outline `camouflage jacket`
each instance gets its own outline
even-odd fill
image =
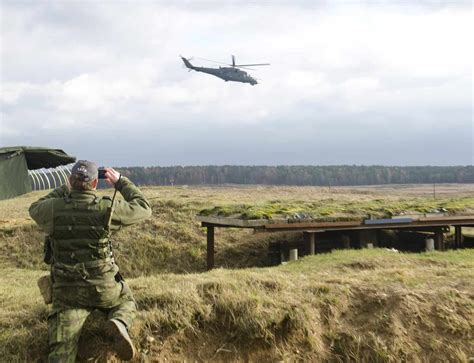
[[[139,222],[151,216],[151,208],[148,202],[140,190],[127,178],[122,176],[117,184],[117,188],[125,200],[115,200],[114,205],[110,230],[116,230],[123,226],[131,225]],[[72,200],[83,202],[91,201],[98,198],[96,191],[74,191],[70,192],[64,184],[32,204],[29,209],[30,216],[40,227],[46,234],[52,234],[54,227],[54,216],[55,206],[62,204],[62,199],[69,195]]]

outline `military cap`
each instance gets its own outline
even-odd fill
[[[76,177],[76,178],[81,180],[87,182],[94,180],[98,178],[98,169],[96,164],[90,161],[84,160],[78,160],[73,166],[71,170],[71,175]]]

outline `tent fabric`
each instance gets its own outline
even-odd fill
[[[68,155],[63,150],[37,147],[18,146],[20,147],[0,148],[0,154],[14,152],[21,153],[25,154],[27,165],[29,170],[39,169],[44,168],[53,168],[62,165],[66,165],[75,162],[76,158]]]
[[[63,150],[35,147],[29,147],[22,146],[18,147],[12,147],[0,148],[0,200],[11,198],[32,191],[31,185],[28,174],[28,170],[57,167],[61,165],[66,165],[76,161],[75,157],[69,156]]]
[[[7,199],[23,194],[27,193],[31,191],[31,185],[28,176],[28,170],[25,155],[22,153],[14,153],[0,155],[0,200]]]

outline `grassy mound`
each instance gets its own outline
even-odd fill
[[[199,211],[217,206],[237,208],[242,205],[298,206],[302,203],[327,208],[332,213],[352,210],[354,215],[368,212],[360,206],[379,208],[403,204],[404,200],[425,200],[427,204],[446,200],[463,201],[465,205],[452,208],[470,210],[472,186],[444,186],[438,188],[439,199],[429,201],[432,187],[335,188],[295,187],[228,187],[217,188],[153,187],[143,189],[153,207],[153,217],[144,223],[119,231],[113,240],[119,265],[134,293],[141,311],[131,332],[141,352],[140,361],[298,361],[400,361],[467,361],[474,356],[474,250],[424,254],[398,254],[381,250],[339,251],[331,254],[312,256],[293,263],[272,268],[265,267],[268,242],[273,239],[292,239],[295,234],[269,236],[236,229],[216,229],[216,265],[228,268],[205,272],[206,233],[194,217]],[[37,192],[0,203],[0,361],[34,361],[46,358],[48,307],[44,306],[36,287],[36,279],[47,272],[42,260],[42,233],[29,218],[27,211],[30,204],[45,193]],[[82,335],[79,352],[82,360],[106,361],[108,357],[101,330],[102,314],[94,314],[88,321]]]
[[[424,254],[399,254],[383,250],[341,251],[326,255],[312,256],[293,263],[273,268],[240,270],[218,270],[201,274],[148,276],[128,280],[141,310],[137,322],[131,332],[140,350],[142,359],[184,361],[245,361],[319,361],[323,360],[350,361],[468,361],[474,354],[474,250]],[[8,268],[2,270],[0,275],[2,307],[0,311],[0,355],[7,361],[41,359],[45,357],[47,308],[41,303],[34,281],[42,272]],[[94,314],[88,321],[80,343],[81,360],[105,358],[100,323],[104,318]]]
[[[442,210],[451,215],[466,214],[474,214],[474,198],[470,197],[462,198],[445,198],[441,199],[425,198],[415,198],[394,200],[378,199],[367,201],[343,201],[330,198],[316,202],[300,201],[287,201],[273,200],[256,204],[245,204],[237,205],[233,204],[217,206],[201,210],[198,215],[236,218],[245,220],[272,219],[288,219],[343,220],[363,219],[371,216],[377,218],[389,218],[395,215],[419,213],[428,213]]]
[[[114,235],[113,242],[118,263],[125,275],[132,277],[162,273],[185,273],[205,271],[206,241],[205,231],[195,217],[202,210],[226,210],[231,215],[246,205],[249,209],[247,217],[265,212],[268,218],[281,215],[283,208],[288,215],[295,211],[307,210],[314,216],[318,215],[327,218],[362,218],[369,214],[403,211],[414,209],[426,211],[442,207],[453,213],[467,213],[473,209],[472,186],[446,185],[438,187],[438,199],[432,199],[432,186],[405,186],[358,188],[284,187],[261,186],[239,187],[235,186],[217,187],[146,187],[142,189],[152,205],[153,213],[152,218],[141,224],[124,229]],[[0,201],[0,266],[35,269],[45,269],[42,258],[43,235],[30,219],[27,211],[30,204],[46,192],[35,192],[10,200]],[[294,239],[298,235],[290,234],[259,235],[247,230],[217,228],[215,265],[230,268],[240,268],[270,265],[267,259],[267,249],[269,241]],[[111,190],[101,190],[102,194],[111,195]],[[270,205],[273,209],[269,212],[265,207]]]

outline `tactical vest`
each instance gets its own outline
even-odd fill
[[[91,201],[78,201],[67,196],[54,211],[54,225],[51,237],[53,254],[52,275],[56,286],[66,286],[99,284],[113,280],[118,271],[114,261],[106,220],[107,210],[111,203],[110,199],[101,198],[97,197]]]

